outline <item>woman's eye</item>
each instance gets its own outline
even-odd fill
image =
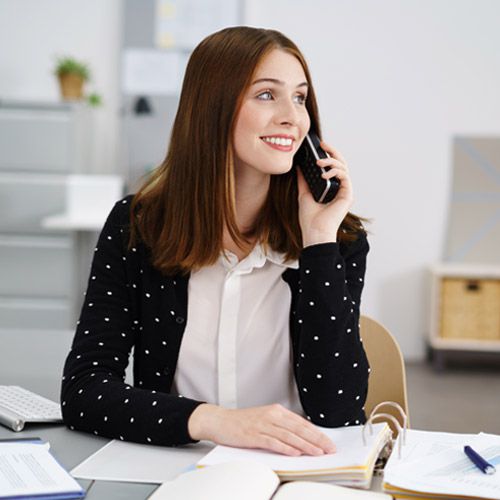
[[[271,92],[270,91],[266,91],[261,93],[257,96],[259,99],[265,100],[269,100],[272,96]]]
[[[296,96],[297,100],[299,103],[300,104],[305,104],[307,97],[305,95],[301,94],[300,94]]]
[[[258,99],[268,101],[274,99],[272,92],[268,90],[261,93],[257,96]],[[301,105],[305,104],[307,97],[307,96],[303,94],[299,94],[295,96],[294,95],[295,102],[296,102]]]

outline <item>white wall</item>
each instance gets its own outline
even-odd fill
[[[86,93],[97,91],[104,98],[104,106],[94,111],[93,149],[90,153],[89,171],[112,173],[117,172],[119,117],[119,74],[118,67],[121,42],[121,0],[63,0],[0,0],[0,99],[10,99],[54,101],[59,100],[58,84],[53,71],[58,56],[69,55],[87,62],[91,68],[92,80],[85,88]]]
[[[452,170],[451,139],[454,134],[500,135],[500,2],[493,0],[317,0],[307,2],[296,0],[247,0],[246,19],[249,25],[279,29],[297,43],[308,59],[319,100],[325,139],[340,149],[348,160],[354,182],[356,202],[352,211],[373,218],[370,253],[363,307],[364,312],[380,320],[394,332],[407,358],[418,358],[424,355],[424,336],[427,332],[429,291],[426,268],[441,257],[444,246],[448,198]]]
[[[355,187],[355,212],[373,218],[369,263],[363,307],[364,311],[386,324],[396,335],[408,359],[423,356],[428,313],[426,268],[440,258],[443,249],[451,166],[451,139],[454,134],[500,134],[500,31],[498,27],[500,4],[497,0],[376,0],[246,0],[246,19],[248,24],[279,29],[296,41],[308,59],[319,97],[325,139],[339,148],[349,160]],[[95,88],[104,95],[106,106],[99,112],[96,128],[95,168],[105,172],[116,171],[118,120],[118,73],[121,15],[121,0],[0,0],[0,98],[58,99],[56,82],[51,73],[55,55],[64,52],[86,60],[92,65]]]

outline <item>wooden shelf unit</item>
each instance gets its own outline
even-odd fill
[[[429,346],[432,351],[435,368],[443,369],[447,352],[454,351],[500,353],[500,265],[442,263],[431,268],[431,307],[429,337]]]

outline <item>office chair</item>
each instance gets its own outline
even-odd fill
[[[371,368],[369,379],[368,392],[365,407],[365,412],[368,417],[373,408],[378,404],[385,401],[392,401],[398,403],[406,414],[408,428],[410,420],[407,396],[406,378],[404,360],[397,341],[385,327],[375,320],[367,316],[360,316],[360,333],[365,351]],[[391,414],[402,424],[401,417],[396,409],[389,407],[384,407],[381,411]],[[396,436],[398,431],[392,423],[388,422]]]

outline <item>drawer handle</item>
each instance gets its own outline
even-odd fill
[[[472,280],[470,281],[468,281],[466,285],[467,290],[470,291],[476,292],[480,290],[480,286],[478,281]]]

